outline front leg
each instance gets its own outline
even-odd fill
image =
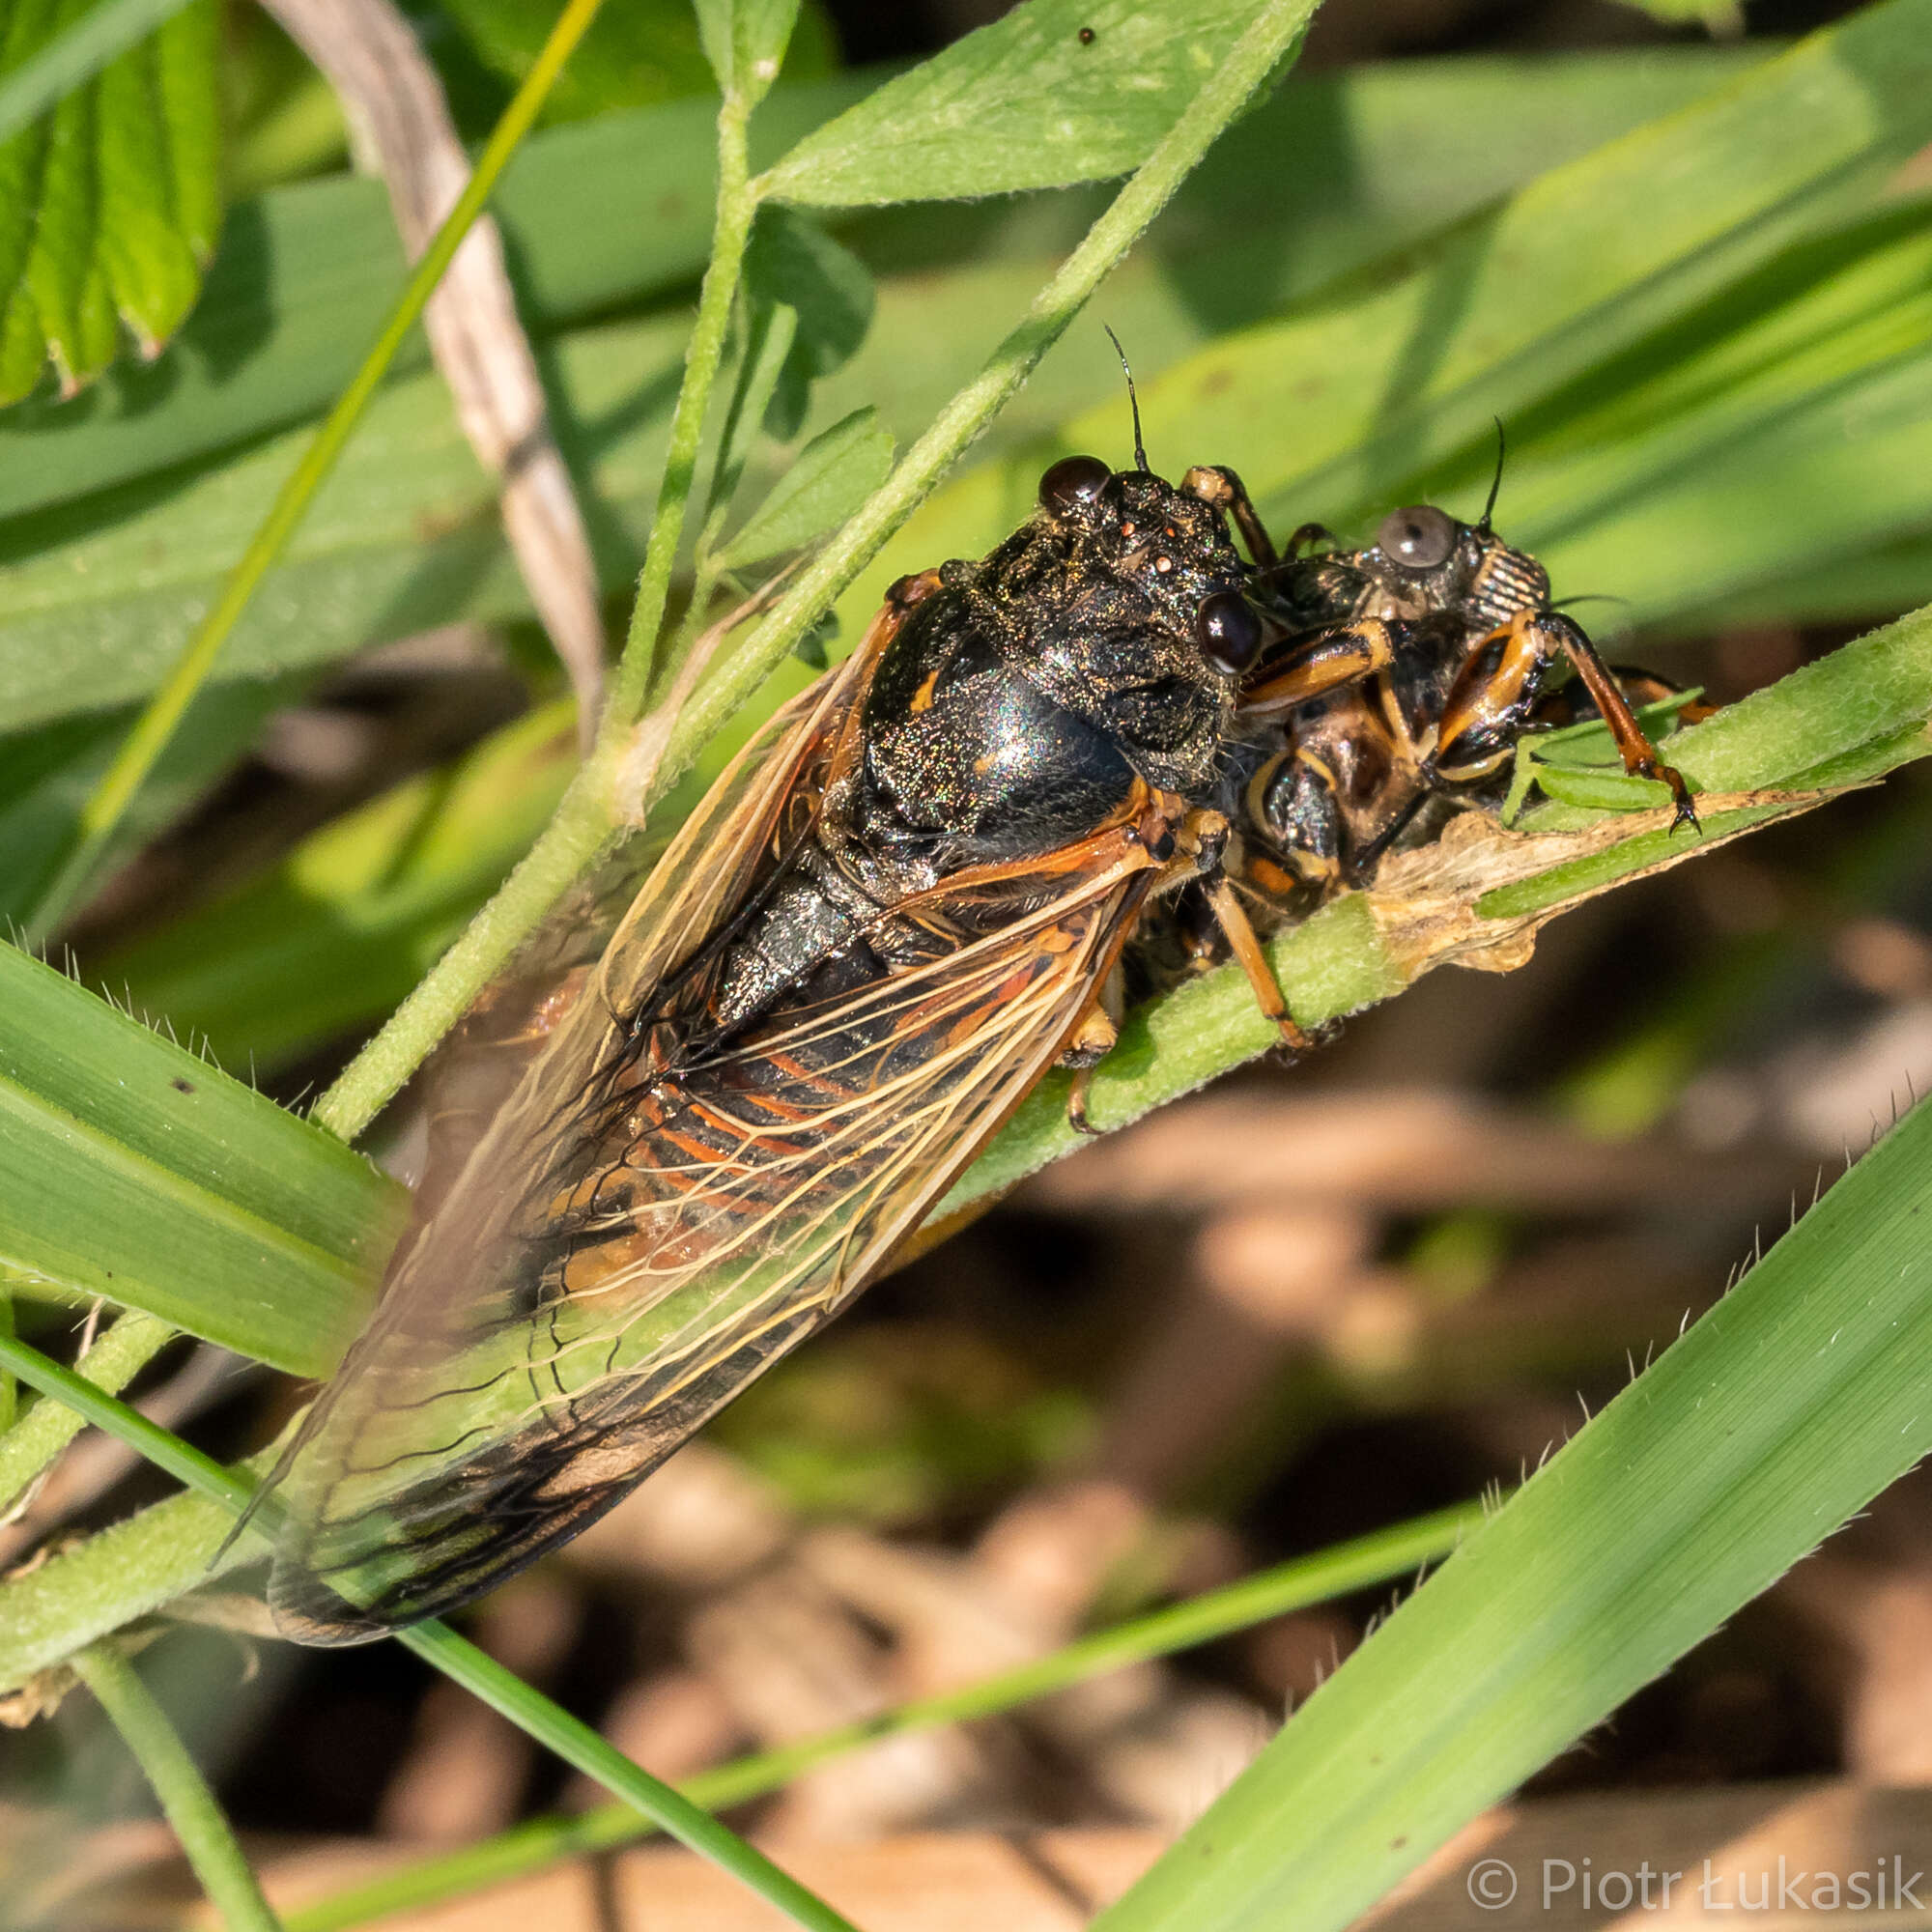
[[[1673,825],[1698,823],[1688,784],[1679,772],[1663,762],[1639,724],[1618,681],[1580,628],[1560,612],[1519,611],[1509,625],[1479,640],[1452,686],[1442,715],[1435,765],[1436,776],[1451,782],[1467,782],[1499,770],[1530,724],[1550,672],[1560,656],[1569,660],[1609,729],[1628,774],[1666,783],[1677,807]]]
[[[1243,718],[1265,718],[1288,712],[1330,693],[1363,681],[1390,668],[1401,654],[1408,627],[1398,621],[1365,618],[1321,631],[1284,652],[1269,656],[1241,693],[1239,710]]]

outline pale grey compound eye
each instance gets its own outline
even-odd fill
[[[1434,569],[1447,560],[1455,548],[1457,527],[1452,519],[1432,505],[1409,506],[1393,512],[1384,519],[1378,533],[1378,546],[1387,557],[1405,568],[1420,571]]]

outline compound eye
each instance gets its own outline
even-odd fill
[[[1197,639],[1205,660],[1214,671],[1230,676],[1241,675],[1252,667],[1261,649],[1264,635],[1262,619],[1237,592],[1225,591],[1211,594],[1199,607],[1196,623]]]
[[[1398,509],[1383,520],[1378,534],[1378,546],[1389,559],[1410,570],[1429,570],[1448,560],[1456,545],[1457,526],[1447,515],[1435,507],[1423,505]]]
[[[1082,509],[1094,502],[1111,479],[1112,471],[1105,462],[1094,456],[1077,455],[1062,459],[1045,470],[1040,481],[1038,495],[1041,505],[1050,512],[1065,514]]]

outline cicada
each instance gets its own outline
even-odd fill
[[[783,710],[733,762],[680,832],[458,1175],[395,1260],[373,1320],[312,1408],[281,1473],[270,1603],[281,1630],[307,1642],[354,1642],[457,1605],[559,1544],[615,1503],[723,1405],[850,1300],[898,1248],[1047,1067],[1094,1059],[1112,1036],[1102,990],[1152,896],[1191,879],[1240,923],[1215,869],[1227,824],[1216,804],[1240,681],[1267,638],[1223,508],[1253,518],[1230,471],[1192,470],[1180,484],[1077,456],[1047,469],[1032,520],[982,560],[948,563],[898,582],[851,658]],[[1293,1027],[1263,966],[1257,987],[1291,1037]]]
[[[1344,551],[1317,525],[1295,531],[1285,558],[1265,557],[1252,583],[1270,634],[1242,683],[1225,770],[1223,806],[1236,832],[1226,858],[1229,876],[1263,930],[1298,916],[1341,887],[1368,884],[1379,857],[1401,837],[1423,838],[1445,811],[1499,802],[1517,748],[1527,733],[1595,714],[1608,728],[1627,772],[1667,785],[1680,822],[1695,822],[1685,780],[1660,757],[1631,707],[1666,697],[1674,689],[1653,673],[1606,665],[1578,622],[1551,603],[1549,576],[1536,558],[1506,544],[1492,527],[1490,510],[1471,526],[1432,505],[1412,505],[1385,516],[1371,546]],[[1222,955],[1227,944],[1196,893],[1180,894],[1170,918],[1148,923],[1136,944],[1141,976],[1156,985]]]

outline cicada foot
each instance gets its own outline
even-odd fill
[[[1066,1117],[1069,1127],[1079,1135],[1092,1138],[1101,1138],[1101,1130],[1092,1123],[1088,1112],[1088,1101],[1095,1062],[1074,1068],[1066,1104]]]
[[[1680,772],[1673,767],[1654,761],[1649,769],[1641,775],[1664,783],[1671,791],[1675,809],[1670,830],[1673,834],[1682,826],[1689,825],[1693,832],[1701,831],[1701,826],[1688,783]]]

